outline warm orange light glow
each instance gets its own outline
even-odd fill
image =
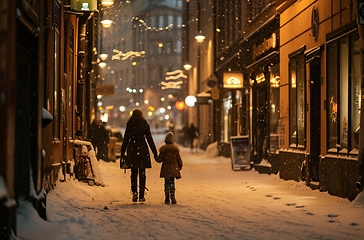
[[[177,110],[183,110],[185,107],[185,103],[182,101],[180,100],[176,102],[175,106]]]

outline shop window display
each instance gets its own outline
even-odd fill
[[[360,42],[358,37],[353,36],[343,38],[335,42],[328,44],[327,59],[328,59],[327,86],[328,92],[327,99],[328,116],[327,120],[328,144],[328,150],[336,151],[337,149],[342,153],[348,153],[348,152],[358,148],[358,133],[360,128],[359,124],[360,120],[360,98],[361,94],[360,83],[360,75],[361,71],[360,62]]]
[[[289,105],[290,113],[290,147],[297,148],[305,148],[305,129],[306,125],[305,110],[306,103],[305,92],[305,65],[303,53],[290,59],[290,64],[289,62],[290,70],[290,106]]]
[[[280,112],[279,104],[280,98],[279,93],[280,95],[279,88],[280,81],[279,72],[279,65],[277,64],[270,68],[269,74],[270,80],[270,97],[269,101],[270,105],[270,113],[269,111],[270,117],[270,130],[269,128],[270,134],[270,151],[274,152],[278,150],[279,148],[278,130],[279,110]]]

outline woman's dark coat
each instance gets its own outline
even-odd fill
[[[151,164],[150,155],[147,143],[148,142],[150,148],[154,155],[157,156],[157,150],[151,134],[150,127],[146,120],[141,117],[131,117],[127,123],[123,141],[121,148],[121,156],[124,156],[127,151],[126,162],[126,168],[130,169],[135,168],[151,168]]]
[[[161,179],[162,178],[169,177],[181,178],[180,169],[182,168],[183,164],[180,154],[180,150],[176,144],[164,144],[159,150],[159,155],[157,159],[155,160],[159,163],[162,163],[160,174]]]

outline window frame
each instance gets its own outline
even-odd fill
[[[289,54],[288,73],[289,79],[289,118],[289,147],[299,149],[305,149],[307,144],[306,139],[307,120],[306,111],[307,102],[306,77],[306,67],[304,51],[306,50],[305,45],[293,53]],[[296,77],[295,86],[293,87],[291,78],[292,80],[293,62],[295,69]],[[302,98],[299,97],[299,89],[303,89],[302,90]],[[302,99],[302,103],[299,104],[300,99]],[[300,106],[302,112],[299,114]],[[296,136],[295,138],[293,137],[294,131]],[[295,131],[291,130],[295,127]],[[300,129],[301,124],[303,129]],[[300,84],[303,85],[299,88]],[[296,94],[293,97],[292,94]],[[301,115],[301,118],[298,116]],[[302,124],[299,123],[302,121]]]

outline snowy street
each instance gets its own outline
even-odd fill
[[[180,147],[184,166],[181,172],[182,178],[176,181],[176,205],[164,204],[164,181],[159,177],[160,165],[152,159],[152,169],[147,169],[147,194],[145,203],[132,203],[130,189],[130,169],[125,173],[119,167],[119,160],[115,163],[98,162],[105,186],[89,186],[85,183],[70,179],[66,182],[58,182],[56,187],[47,197],[47,205],[48,223],[36,226],[28,221],[36,221],[31,218],[18,227],[21,239],[87,239],[238,239],[364,239],[364,204],[362,192],[354,202],[307,188],[303,182],[285,181],[274,175],[259,174],[254,171],[231,171],[230,159],[222,157],[214,157],[210,151],[189,154],[189,148]],[[164,135],[155,135],[154,138],[158,149],[163,143]],[[48,234],[38,232],[41,227],[52,229]]]

